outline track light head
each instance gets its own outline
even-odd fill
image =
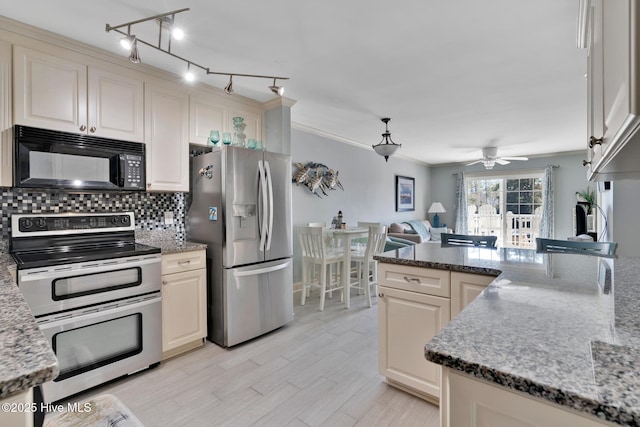
[[[282,86],[277,86],[276,84],[276,80],[274,77],[273,84],[274,85],[269,86],[269,89],[275,94],[280,95],[278,96],[283,96],[284,92],[284,87]]]
[[[187,82],[193,82],[195,79],[195,75],[190,69],[190,63],[188,63],[187,69],[184,75],[184,77]]]
[[[174,39],[177,40],[182,40],[184,37],[184,31],[180,28],[174,25],[171,30],[171,34]]]
[[[139,54],[137,45],[137,41],[134,36],[134,38],[131,47],[129,58],[130,62],[135,63],[133,64],[138,64],[141,62]]]
[[[120,40],[120,44],[123,48],[130,51],[136,39],[134,35],[128,35],[126,36]]]
[[[229,83],[225,86],[224,91],[224,92],[228,94],[232,94],[233,92],[233,83],[232,81],[233,75],[231,75],[229,81]]]

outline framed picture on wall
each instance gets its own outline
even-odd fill
[[[415,211],[415,180],[414,178],[396,175],[396,212],[407,211]]]

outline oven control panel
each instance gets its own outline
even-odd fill
[[[105,231],[111,231],[134,230],[134,217],[132,212],[127,213],[80,214],[36,214],[16,215],[12,216],[12,236],[24,235],[61,234],[69,234]]]

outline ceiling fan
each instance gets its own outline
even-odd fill
[[[469,163],[465,165],[470,166],[475,164],[482,163],[487,170],[493,169],[495,164],[504,165],[508,164],[512,161],[526,161],[529,159],[526,157],[498,157],[497,152],[497,147],[484,147],[482,151],[483,158]]]

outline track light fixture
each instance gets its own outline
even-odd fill
[[[381,120],[385,125],[385,131],[382,135],[383,139],[379,144],[372,146],[376,153],[384,157],[387,162],[389,157],[393,155],[401,146],[401,144],[395,144],[391,138],[391,134],[388,130],[388,122],[392,119],[388,118],[382,118]]]
[[[224,91],[224,92],[228,94],[232,94],[233,92],[233,80],[232,82],[233,75],[230,75],[229,83],[225,86]]]
[[[190,63],[188,63],[187,66],[187,70],[185,73],[184,77],[187,82],[192,82],[195,80],[195,76],[193,72],[190,69]]]
[[[232,80],[234,76],[258,78],[269,79],[273,79],[273,85],[267,87],[274,93],[280,96],[284,95],[284,87],[275,85],[277,80],[288,80],[288,77],[260,75],[254,74],[234,73],[211,71],[210,69],[171,52],[171,39],[180,40],[184,37],[184,32],[175,25],[175,15],[189,10],[189,7],[149,17],[132,21],[120,25],[112,26],[106,23],[106,32],[114,31],[126,37],[120,41],[124,48],[126,43],[130,51],[129,60],[134,63],[140,63],[140,58],[137,47],[138,42],[144,45],[167,54],[177,59],[187,63],[187,72],[184,79],[191,82],[195,77],[189,68],[192,66],[202,69],[208,75],[224,75],[229,76],[229,83],[225,86],[224,91],[228,94],[233,94],[233,82]],[[131,26],[151,20],[156,20],[159,25],[159,31],[157,44],[152,43],[142,40],[135,36],[131,35]],[[166,42],[164,47],[162,41],[163,29],[166,27],[170,32],[171,36]],[[127,28],[126,33],[121,29],[125,27]]]
[[[136,40],[134,36],[134,39],[131,45],[130,53],[128,58],[131,63],[137,64],[141,62],[138,50],[137,43],[137,38]]]
[[[278,96],[283,96],[284,92],[284,87],[276,85],[276,80],[274,77],[273,81],[273,85],[269,86],[269,89],[275,94],[280,95]]]

